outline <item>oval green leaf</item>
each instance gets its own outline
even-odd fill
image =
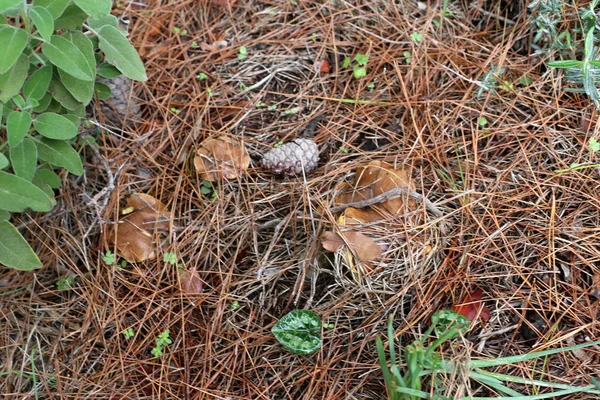
[[[88,63],[84,53],[85,49],[81,49],[65,38],[57,35],[53,35],[50,41],[43,44],[42,49],[43,54],[48,57],[51,63],[60,69],[76,78],[92,82],[95,78],[95,72]]]
[[[142,62],[135,48],[129,42],[125,36],[116,27],[105,25],[98,32],[100,49],[105,53],[106,61],[114,66],[125,75],[133,80],[142,81],[147,80],[146,73]]]
[[[0,210],[0,221],[6,221],[10,220],[11,215],[10,214],[8,211],[4,210]]]
[[[4,154],[0,153],[0,170],[1,170],[5,168],[10,165],[10,163],[8,159]]]
[[[0,47],[0,74],[6,73],[15,63],[26,47],[28,36],[26,30],[5,25],[0,28],[0,43],[3,43]]]
[[[41,6],[45,8],[52,16],[55,19],[62,15],[66,8],[69,4],[71,0],[34,0],[33,5],[36,6]]]
[[[36,269],[42,267],[42,263],[27,242],[15,227],[10,223],[3,220],[0,224],[0,263],[8,267],[25,271]]]
[[[28,99],[33,99],[38,100],[42,99],[47,92],[52,78],[52,67],[48,65],[39,69],[32,74],[27,80],[23,88],[23,92],[24,96]]]
[[[94,88],[94,81],[85,81],[72,76],[59,69],[59,73],[61,81],[64,86],[74,98],[85,106],[89,104],[93,96]],[[64,36],[67,40],[71,41],[74,45],[81,49],[89,66],[95,73],[96,69],[96,62],[95,60],[93,46],[89,38],[80,32],[67,32]]]
[[[10,70],[3,74],[0,74],[0,103],[6,103],[19,93],[28,74],[29,60],[27,56],[21,55],[17,61]]]
[[[35,211],[49,212],[52,208],[52,200],[40,189],[32,183],[18,176],[2,171],[0,171],[0,208],[12,212],[23,212],[26,208],[30,208]]]
[[[97,81],[95,85],[95,92],[98,99],[103,100],[110,98],[111,94],[111,90],[108,86],[103,83]]]
[[[37,113],[42,113],[40,112],[46,111],[52,100],[52,94],[50,93],[46,93],[39,101],[39,105],[33,108],[33,111]]]
[[[88,16],[85,12],[75,5],[72,4],[68,6],[60,17],[56,19],[55,24],[55,29],[70,30],[80,30],[84,22]]]
[[[68,110],[72,111],[76,109],[80,104],[78,100],[74,98],[72,94],[68,91],[64,85],[57,76],[51,82],[49,90],[52,95],[57,102],[62,106]],[[54,109],[50,111],[55,111]],[[52,105],[49,106],[52,107]]]
[[[55,172],[48,169],[38,169],[36,172],[35,177],[39,177],[42,181],[54,189],[57,189],[61,187],[61,180],[59,176]]]
[[[126,37],[126,32],[121,31],[119,28],[119,24],[118,20],[115,16],[111,15],[102,15],[100,16],[96,16],[88,18],[88,24],[92,30],[98,31],[101,28],[106,25],[112,26],[118,29]]]
[[[76,136],[78,132],[78,127],[67,118],[58,114],[50,112],[46,112],[37,116],[33,122],[35,129],[44,136],[51,139],[63,140],[72,138]]]
[[[321,334],[321,321],[318,315],[312,311],[304,310],[294,310],[284,316],[273,326],[272,331],[275,337],[285,348],[294,353],[299,354],[312,354],[320,348],[322,343]]]
[[[37,147],[34,141],[26,138],[18,145],[14,147],[11,147],[9,154],[12,167],[16,175],[28,181],[32,181],[36,171],[38,155],[37,154]]]
[[[31,116],[28,112],[24,112],[12,111],[7,118],[7,133],[9,145],[11,148],[17,146],[22,140],[28,132],[30,128],[31,124]]]
[[[458,336],[458,335],[467,331],[471,322],[467,317],[453,310],[443,309],[444,310],[439,310],[434,313],[431,318],[437,336],[440,337],[447,332],[454,329],[454,333],[448,338],[451,339]]]
[[[97,0],[93,1],[87,0],[73,0],[73,2],[89,15],[92,16],[105,15],[110,13],[112,5],[112,0]]]
[[[19,0],[0,0],[0,12],[3,12],[11,8],[18,6],[23,1]]]
[[[98,68],[98,74],[103,77],[108,79],[116,77],[122,75],[120,71],[115,67],[113,65],[106,63],[102,63]]]
[[[38,155],[40,159],[49,163],[55,166],[63,167],[73,174],[79,176],[83,173],[83,165],[79,155],[67,142],[60,140],[54,140],[46,138],[41,138],[38,142]]]
[[[39,6],[35,6],[30,9],[30,16],[38,32],[44,40],[49,41],[54,31],[54,19],[50,13],[43,7]]]

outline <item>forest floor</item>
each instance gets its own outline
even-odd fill
[[[405,344],[427,330],[433,312],[458,304],[479,288],[491,318],[476,321],[463,337],[439,348],[444,358],[478,359],[512,355],[586,342],[600,337],[597,322],[600,274],[598,168],[569,169],[569,165],[599,162],[588,140],[599,135],[598,114],[587,96],[564,92],[559,72],[547,70],[544,59],[533,55],[531,28],[526,1],[450,1],[444,14],[443,2],[333,0],[321,1],[149,0],[145,2],[118,1],[114,13],[128,18],[130,36],[147,68],[149,81],[134,84],[133,96],[141,107],[141,115],[131,115],[124,130],[98,136],[98,154],[86,154],[86,171],[81,179],[63,174],[65,184],[53,213],[23,220],[21,226],[45,265],[41,270],[26,272],[0,269],[1,368],[0,391],[8,399],[370,399],[386,397],[374,339],[385,336],[388,316],[394,315],[395,336]],[[323,249],[324,232],[340,230],[339,212],[332,212],[340,182],[351,182],[355,171],[379,160],[407,176],[408,186],[426,200],[411,202],[416,218],[397,213],[381,224],[365,224],[361,233],[378,239],[383,254],[367,265],[354,264],[351,257]],[[168,236],[151,261],[111,264],[106,252],[116,250],[105,234],[120,218],[128,195],[146,193],[166,203],[173,215]],[[493,369],[519,377],[584,386],[600,366],[600,351],[594,348]],[[260,158],[275,145],[301,136],[308,121],[323,115],[313,137],[322,152],[317,169],[305,175],[284,177],[262,168]],[[241,139],[251,159],[250,168],[231,179],[219,179],[208,187],[194,169],[193,158],[207,138]],[[315,311],[325,324],[322,347],[312,355],[291,354],[276,341],[270,329],[284,315],[295,308]],[[496,391],[459,376],[448,377],[447,396],[495,396]],[[168,329],[170,340],[159,358],[152,353],[158,336]],[[546,393],[546,387],[513,385],[527,394]],[[98,115],[98,123],[108,126],[111,122]]]

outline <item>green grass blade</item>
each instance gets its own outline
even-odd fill
[[[512,356],[492,359],[476,360],[472,360],[468,363],[471,368],[481,368],[504,365],[516,363],[550,355],[584,348],[594,346],[600,344],[600,340],[595,341],[561,348],[552,349],[515,356]]]
[[[548,382],[546,381],[535,380],[492,372],[479,370],[471,372],[470,376],[474,379],[479,380],[480,377],[496,379],[497,380],[527,385],[535,385],[543,387],[547,387],[557,389],[562,389],[567,390],[576,389],[594,394],[600,394],[600,390],[595,390],[595,385],[590,385],[582,387],[575,387],[565,384]]]

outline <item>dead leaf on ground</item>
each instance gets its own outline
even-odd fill
[[[336,205],[347,204],[370,199],[396,188],[405,188],[415,192],[415,187],[407,171],[403,169],[396,170],[390,165],[381,161],[373,161],[363,167],[357,168],[353,184],[348,183],[342,184],[337,190],[341,193],[333,200]],[[416,210],[417,205],[415,200],[406,196],[400,196],[385,201],[380,204],[384,209],[393,214],[401,214]]]
[[[368,263],[380,257],[382,253],[382,249],[377,243],[367,236],[359,232],[353,231],[346,231],[339,234],[334,232],[327,232],[323,235],[322,244],[325,249],[330,251],[335,252],[342,246],[347,245],[361,262]]]
[[[182,287],[182,291],[187,294],[193,295],[202,293],[204,287],[204,283],[196,269],[193,269],[184,271],[180,276]]]
[[[491,314],[490,310],[484,305],[481,299],[484,292],[478,287],[475,291],[465,297],[465,299],[459,304],[452,306],[450,309],[459,313],[466,317],[472,321],[477,317],[481,320],[485,322],[489,321]]]
[[[169,232],[171,220],[173,219],[173,214],[169,212],[164,204],[155,198],[146,194],[131,194],[127,201],[127,208],[123,211],[127,215],[112,228],[108,236],[110,243],[115,246],[120,256],[124,257],[128,262],[139,262],[156,257],[156,251],[157,243],[161,235],[165,235]]]
[[[213,182],[222,179],[235,179],[246,171],[249,167],[250,159],[242,143],[227,137],[222,136],[217,138],[211,138],[204,141],[194,157],[194,165],[199,175],[204,179]]]

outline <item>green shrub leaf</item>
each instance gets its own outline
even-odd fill
[[[24,96],[28,99],[33,99],[38,100],[42,99],[47,92],[49,87],[50,82],[52,78],[52,67],[48,65],[40,68],[33,73],[27,80],[23,88],[23,92]]]
[[[80,30],[84,22],[88,16],[83,10],[75,5],[72,4],[68,6],[60,17],[56,19],[55,24],[55,29],[72,30]]]
[[[56,189],[60,188],[61,184],[61,180],[59,176],[55,172],[48,169],[37,169],[35,176],[40,178],[43,182],[50,186],[51,188]]]
[[[12,167],[16,175],[31,182],[36,172],[37,162],[38,157],[37,154],[37,146],[33,140],[26,138],[18,145],[10,148],[10,159]]]
[[[52,208],[52,200],[40,189],[32,183],[18,176],[2,171],[0,171],[0,208],[12,212],[23,212],[26,208],[30,208],[35,211],[49,212]]]
[[[0,12],[3,12],[11,8],[18,6],[23,1],[19,0],[0,0]]]
[[[5,168],[10,165],[10,163],[8,159],[4,154],[0,153],[0,170],[1,170]]]
[[[74,0],[72,1],[89,15],[93,16],[109,14],[111,10],[112,4],[112,0],[97,0],[93,1],[85,0]]]
[[[3,74],[0,74],[0,103],[6,103],[19,93],[28,74],[29,60],[27,56],[21,55],[17,61],[10,70]]]
[[[17,146],[22,140],[28,132],[30,128],[32,120],[31,121],[31,116],[28,112],[24,112],[12,111],[7,118],[7,133],[9,145],[11,148]]]
[[[79,155],[67,142],[60,140],[54,140],[46,138],[41,138],[38,142],[38,154],[39,158],[55,166],[63,167],[73,174],[79,176],[83,173],[83,165]]]
[[[63,85],[76,100],[86,106],[89,104],[93,96],[94,88],[94,81],[85,81],[74,77],[59,69],[59,74]],[[69,32],[64,35],[64,37],[82,50],[88,64],[95,72],[96,64],[93,47],[91,42],[85,35],[80,32]]]
[[[30,16],[38,32],[44,40],[49,41],[54,31],[54,20],[52,16],[44,7],[38,6],[34,6],[30,11]]]
[[[6,221],[10,220],[11,215],[10,214],[8,211],[4,210],[0,210],[0,221]]]
[[[42,48],[43,54],[47,56],[51,63],[76,78],[88,81],[95,81],[96,71],[90,67],[84,54],[85,49],[80,48],[64,37],[56,35],[52,35],[50,42],[43,43]]]
[[[46,93],[43,98],[39,100],[39,105],[33,108],[33,111],[37,113],[42,113],[40,112],[46,111],[52,100],[52,94],[50,93]]]
[[[66,117],[52,112],[46,112],[37,116],[33,122],[35,129],[42,135],[51,139],[63,140],[72,138],[76,136],[78,132],[78,127]]]
[[[51,81],[50,87],[50,91],[57,102],[61,105],[68,110],[72,111],[76,109],[80,104],[78,100],[74,98],[72,94],[68,91],[64,85],[59,79],[56,78]],[[48,110],[51,111],[57,111],[55,110]]]
[[[277,340],[288,350],[297,354],[310,354],[321,348],[321,321],[317,314],[311,311],[305,310],[294,310],[282,317],[272,328],[272,332]]]
[[[124,36],[127,34],[120,29],[118,20],[115,16],[111,15],[99,15],[101,16],[96,16],[88,18],[88,23],[91,28],[95,31],[97,31],[104,26],[109,25],[107,26],[112,26],[118,29]]]
[[[111,94],[111,89],[106,85],[100,82],[96,82],[95,87],[95,91],[98,98],[98,99],[103,100],[110,98]]]
[[[142,81],[148,80],[147,78],[143,64],[135,48],[129,42],[125,36],[116,28],[112,26],[103,26],[98,32],[100,49],[105,53],[106,61],[114,66],[125,75],[133,80]]]
[[[33,5],[36,6],[41,6],[45,8],[52,16],[56,20],[60,16],[61,16],[69,4],[71,0],[34,0]]]
[[[22,29],[11,26],[3,25],[5,26],[0,27],[0,43],[3,43],[0,47],[0,74],[6,73],[14,65],[26,46],[28,37],[27,32]]]
[[[0,224],[0,264],[19,270],[27,271],[42,267],[42,263],[27,242],[19,232],[12,224],[3,220]]]
[[[42,190],[47,196],[51,198],[53,206],[57,205],[56,204],[56,200],[54,197],[54,192],[52,188],[47,184],[36,174],[32,179],[32,183]]]
[[[115,67],[113,65],[106,63],[102,63],[98,68],[98,74],[103,77],[108,79],[116,77],[122,75],[120,71]]]

